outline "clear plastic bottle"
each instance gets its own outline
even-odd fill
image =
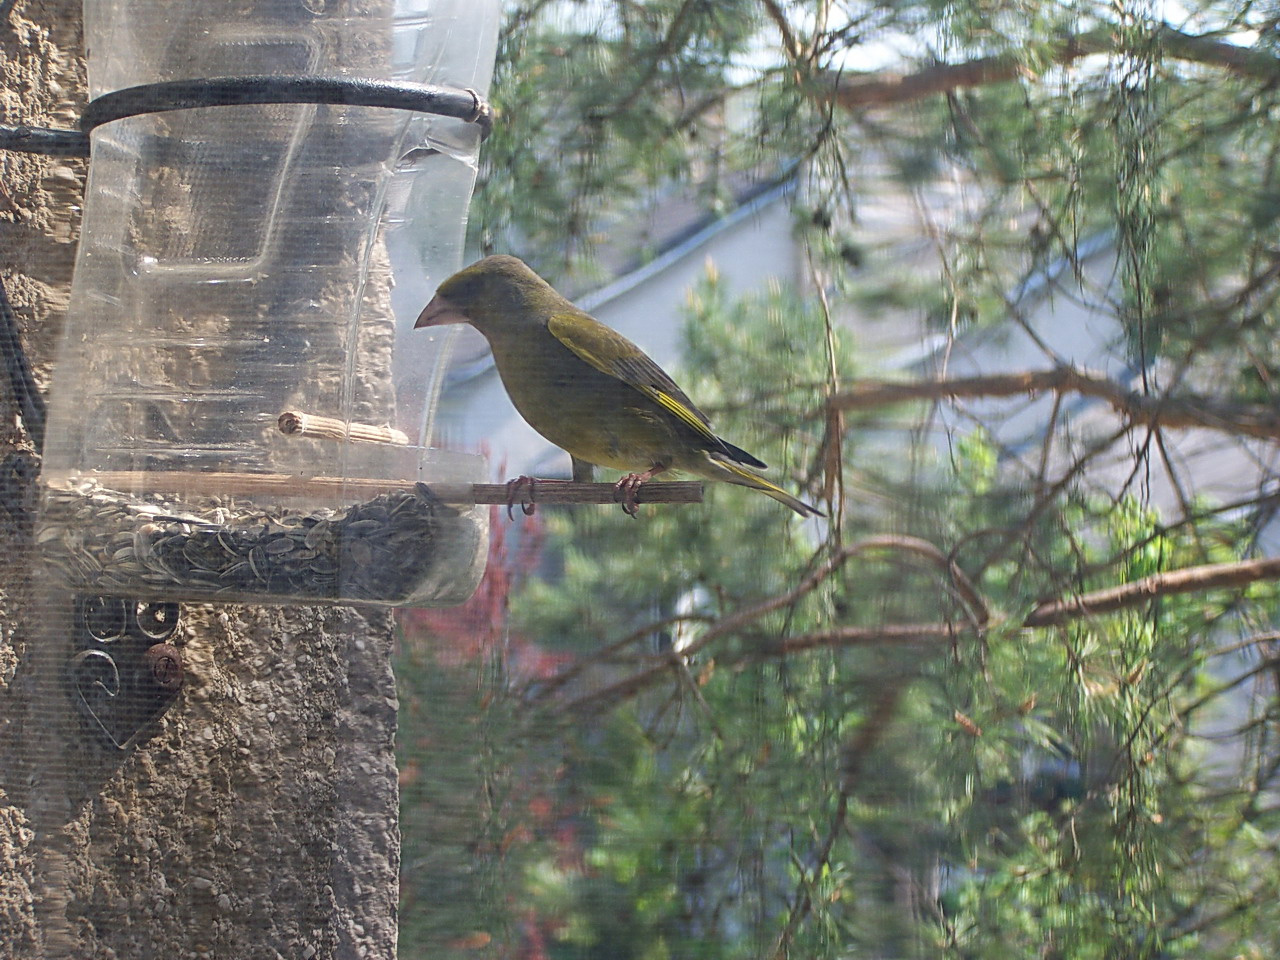
[[[102,125],[95,132],[78,262],[51,398],[44,471],[47,487],[39,539],[45,559],[80,592],[177,599],[446,604],[469,596],[483,569],[485,514],[467,501],[466,489],[484,475],[481,459],[427,447],[447,341],[408,333],[434,285],[460,265],[466,210],[474,184],[480,129],[460,120],[373,106],[229,105],[147,114]],[[85,0],[90,96],[144,83],[227,76],[298,75],[401,80],[486,91],[493,62],[499,9],[496,0],[276,0],[239,6],[167,0]],[[284,411],[394,429],[399,444],[287,435],[277,425]]]

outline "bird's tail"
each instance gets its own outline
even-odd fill
[[[792,495],[754,472],[715,456],[708,455],[706,459],[704,469],[697,471],[709,479],[719,480],[756,489],[789,507],[802,516],[824,516],[823,512]]]

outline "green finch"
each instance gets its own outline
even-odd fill
[[[624,509],[634,516],[640,485],[665,471],[677,471],[757,489],[806,517],[822,513],[759,475],[765,463],[713,433],[705,416],[670,377],[634,344],[573,305],[516,257],[489,256],[446,279],[417,320],[415,328],[468,322],[488,340],[502,383],[519,413],[539,434],[572,456],[574,480],[590,480],[593,464],[624,472],[616,487]]]

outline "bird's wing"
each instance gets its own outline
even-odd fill
[[[706,416],[699,410],[665,371],[626,338],[585,314],[558,313],[549,318],[548,329],[556,339],[579,357],[601,372],[621,380],[661,406],[697,432],[709,438],[715,439]]]
[[[742,449],[719,438],[710,428],[708,419],[693,403],[668,374],[633,343],[588,315],[580,312],[554,314],[548,319],[547,330],[569,350],[596,369],[627,384],[657,404],[691,429],[711,446],[736,461],[764,469],[765,464]]]

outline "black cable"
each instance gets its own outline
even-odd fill
[[[490,104],[474,90],[430,85],[355,78],[295,76],[245,76],[185,80],[139,85],[107,93],[88,103],[77,130],[0,125],[0,148],[54,156],[88,157],[90,152],[89,131],[102,124],[136,115],[224,105],[304,103],[384,107],[451,117],[478,125],[483,140],[492,130],[493,113]],[[0,0],[0,20],[3,16],[5,0]]]
[[[90,152],[90,144],[88,135],[82,131],[32,127],[23,125],[15,126],[0,126],[0,149],[8,149],[51,156],[76,157],[88,157]]]
[[[182,80],[140,85],[106,93],[88,103],[80,123],[81,130],[87,133],[101,124],[141,114],[225,105],[311,103],[382,107],[453,117],[480,126],[482,138],[487,136],[492,126],[492,112],[488,102],[474,90],[430,85],[358,78],[297,76],[244,76]]]

